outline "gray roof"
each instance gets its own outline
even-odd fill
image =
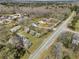
[[[73,39],[78,40],[79,42],[79,34],[73,34]]]

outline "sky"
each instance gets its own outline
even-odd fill
[[[77,1],[75,0],[26,0],[29,1]]]
[[[19,2],[24,1],[79,1],[79,0],[0,0],[0,2],[3,1],[15,1]]]
[[[77,0],[24,0],[27,1],[79,1]],[[21,0],[9,0],[10,1],[23,1]],[[6,0],[4,0],[6,1],[8,1]],[[3,0],[0,0],[1,1]]]
[[[30,0],[33,1],[77,1],[75,0]]]

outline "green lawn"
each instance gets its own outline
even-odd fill
[[[75,25],[75,30],[78,31],[79,31],[79,19]]]
[[[38,22],[41,18],[33,18],[32,21],[34,22]]]
[[[49,31],[47,35],[46,33],[46,35],[39,38],[35,37],[28,33],[26,33],[22,30],[21,29],[18,33],[22,34],[24,36],[29,39],[32,43],[33,44],[29,49],[30,52],[32,53],[38,48],[45,38],[47,38],[51,33]],[[29,55],[26,53],[23,57],[22,59],[26,59],[27,58],[28,59]]]
[[[44,39],[50,35],[50,32],[47,32],[49,33],[39,38],[36,37],[31,35],[32,34],[26,33],[25,32],[20,30],[19,33],[21,34],[30,40],[33,44],[31,48],[30,49],[31,53],[32,52],[41,44]]]

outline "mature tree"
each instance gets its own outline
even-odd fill
[[[66,55],[68,56],[64,56],[63,59],[71,59],[70,56]]]
[[[71,47],[72,38],[71,40],[71,38],[72,34],[68,32],[66,33],[62,33],[59,39],[60,39],[64,46],[67,48]]]

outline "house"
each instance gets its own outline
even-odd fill
[[[0,20],[0,24],[3,24],[5,22],[1,21]]]
[[[29,33],[34,36],[35,35],[35,31],[34,30],[30,30],[30,32]]]
[[[40,33],[36,32],[35,37],[40,37],[42,35]]]
[[[79,34],[73,34],[72,39],[72,44],[78,45],[79,43]]]
[[[11,20],[21,17],[21,14],[13,14],[15,15],[11,15],[7,18]]]
[[[17,18],[18,17],[14,15],[10,15],[9,19],[12,19],[13,20]]]
[[[39,24],[45,24],[47,23],[43,21],[39,21]]]
[[[14,47],[19,48],[23,48],[27,49],[30,48],[30,47],[32,44],[29,39],[26,38],[17,34],[13,36],[9,39],[8,43],[12,44]]]
[[[17,21],[18,23],[22,23],[27,19],[29,18],[26,16],[20,15],[20,17],[18,17]]]
[[[27,38],[23,37],[23,44],[26,49],[27,49],[28,47],[29,49],[32,44]]]
[[[9,43],[15,47],[18,47],[18,45],[21,49],[23,47],[23,43],[22,38],[18,35],[14,35],[16,36],[12,36],[9,40],[8,43]]]
[[[20,26],[16,26],[11,29],[9,30],[12,32],[16,32],[17,31],[22,27]]]
[[[24,27],[24,31],[27,33],[30,32],[30,28],[28,27]]]
[[[39,26],[35,23],[32,23],[33,28],[34,27],[38,27]]]

